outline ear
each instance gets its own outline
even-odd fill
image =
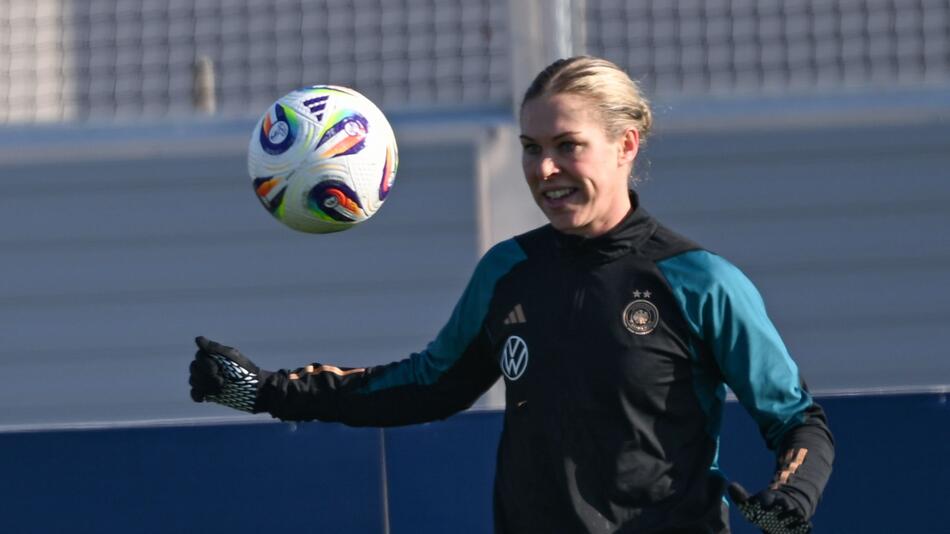
[[[622,166],[627,165],[632,165],[638,153],[640,141],[639,138],[639,132],[633,128],[628,128],[622,135],[620,139],[618,164]]]

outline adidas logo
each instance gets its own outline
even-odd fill
[[[311,114],[315,114],[317,120],[322,120],[323,116],[322,112],[326,106],[326,102],[330,96],[320,96],[315,98],[309,99],[303,102],[304,105],[307,106]]]
[[[523,309],[521,304],[517,304],[510,312],[507,317],[502,324],[508,325],[517,324],[522,324],[526,323],[526,319],[524,314]]]

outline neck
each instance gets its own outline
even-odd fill
[[[605,234],[611,231],[624,220],[631,211],[635,208],[631,202],[629,193],[622,195],[618,195],[617,199],[612,205],[603,218],[594,221],[586,227],[578,230],[575,234],[587,238],[594,238]]]

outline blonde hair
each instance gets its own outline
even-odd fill
[[[544,95],[573,94],[587,99],[596,107],[604,124],[605,133],[612,138],[617,138],[628,128],[633,128],[638,132],[641,146],[645,143],[651,131],[653,119],[649,102],[643,94],[637,82],[633,80],[617,65],[605,59],[589,56],[576,56],[570,58],[557,60],[539,73],[526,91],[521,104],[522,109],[527,101]]]

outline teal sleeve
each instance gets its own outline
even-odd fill
[[[487,252],[479,262],[472,277],[447,322],[427,348],[370,376],[361,391],[365,393],[405,385],[429,385],[438,381],[463,355],[481,329],[498,280],[516,264],[525,259],[525,254],[514,239],[500,243]]]
[[[684,253],[659,262],[658,266],[670,285],[683,314],[691,329],[714,359],[727,384],[756,422],[769,447],[775,449],[788,431],[802,423],[813,400],[802,384],[797,367],[766,311],[764,303],[758,291],[747,277],[736,267],[721,257],[703,250]]]
[[[486,350],[489,345],[483,326],[498,280],[526,256],[514,240],[498,244],[482,258],[449,319],[437,336],[424,350],[392,363],[359,369],[340,368],[318,363],[296,370],[281,370],[272,374],[261,388],[262,406],[275,417],[285,420],[310,420],[335,421],[354,426],[389,426],[411,424],[441,419],[468,407],[497,380],[500,370],[497,363],[487,356]]]

